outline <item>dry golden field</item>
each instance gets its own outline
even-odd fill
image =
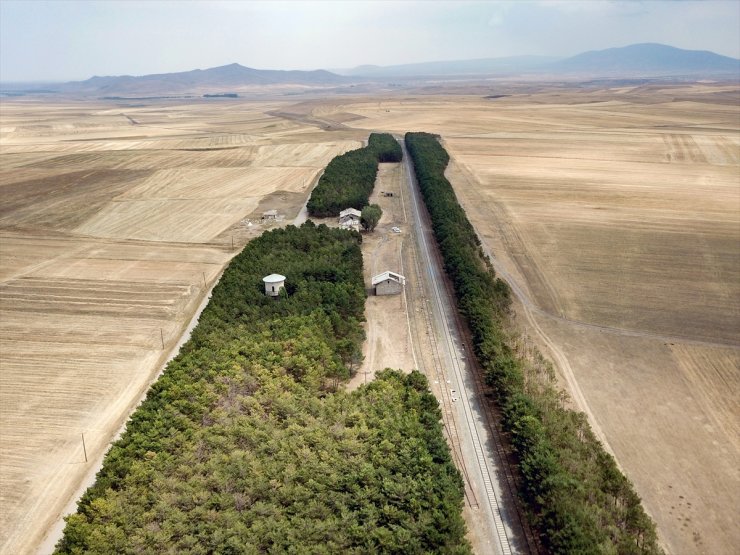
[[[315,107],[314,114],[330,121],[335,111],[344,125],[402,133],[413,130],[439,133],[453,160],[447,173],[497,268],[521,290],[525,302],[515,305],[522,327],[558,365],[564,385],[637,487],[669,553],[733,553],[740,544],[737,516],[740,512],[740,180],[740,88],[709,84],[580,89],[552,88],[495,99],[457,96],[397,97]]]
[[[95,467],[112,439],[172,351],[205,295],[237,248],[264,226],[244,227],[243,218],[258,218],[263,210],[276,207],[290,222],[305,201],[315,177],[334,155],[358,146],[363,132],[323,132],[312,126],[266,115],[281,104],[220,101],[121,106],[111,103],[4,100],[0,106],[0,420],[0,554],[33,553]],[[85,463],[82,442],[83,432],[89,462]]]
[[[731,553],[740,542],[735,516],[740,513],[740,398],[740,94],[737,87],[707,84],[578,89],[529,86],[497,99],[461,95],[334,98],[300,102],[191,101],[124,105],[119,103],[2,101],[0,114],[0,554],[32,553],[92,469],[171,351],[233,250],[264,227],[245,228],[243,220],[275,207],[292,220],[319,171],[335,154],[357,146],[370,129],[400,133],[416,129],[440,134],[453,160],[447,173],[499,271],[521,290],[523,301],[515,305],[522,328],[554,359],[565,385],[638,489],[670,554]],[[384,328],[369,328],[365,372],[384,366],[410,368],[409,351],[390,352]],[[388,235],[385,228],[401,221],[389,204],[380,230],[363,249],[382,265],[392,265],[405,235]],[[394,188],[399,178],[394,165],[381,168],[381,181]],[[368,327],[383,316],[383,305],[368,303]],[[398,311],[401,297],[379,299]],[[82,432],[90,462],[84,463]]]

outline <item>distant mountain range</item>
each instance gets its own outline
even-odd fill
[[[644,43],[618,48],[587,52],[550,64],[548,69],[573,73],[630,74],[659,76],[663,75],[734,74],[740,79],[740,60],[707,51],[686,50],[655,43]]]
[[[337,85],[346,82],[346,78],[324,70],[303,71],[262,70],[245,67],[237,63],[202,70],[198,69],[191,71],[140,76],[95,76],[84,81],[65,83],[59,87],[60,92],[81,93],[112,96],[139,95],[176,95],[195,92],[199,94],[238,91],[244,87],[274,85],[292,85],[315,86]]]
[[[142,97],[192,95],[232,95],[252,91],[259,87],[284,90],[297,89],[323,89],[353,86],[362,83],[374,88],[373,83],[386,85],[389,79],[399,82],[406,80],[482,78],[486,76],[527,76],[547,80],[568,79],[673,77],[695,79],[709,78],[740,79],[740,60],[705,51],[685,50],[665,45],[648,43],[583,53],[566,59],[541,56],[520,56],[469,60],[443,61],[387,66],[365,65],[346,70],[337,70],[341,75],[326,70],[299,71],[258,70],[235,63],[203,70],[137,76],[96,76],[83,81],[43,86],[56,92],[104,97]],[[2,85],[2,95],[45,93],[53,92],[46,90],[22,90]]]
[[[346,70],[336,70],[340,74],[351,76],[398,78],[457,76],[538,74],[554,76],[623,77],[651,77],[674,76],[694,77],[733,76],[740,79],[740,60],[707,51],[686,50],[656,43],[646,43],[597,51],[590,51],[565,59],[540,56],[520,56],[471,60],[445,61],[388,66],[360,66]]]
[[[514,56],[508,57],[465,60],[439,61],[389,66],[366,65],[344,70],[334,70],[339,74],[349,76],[376,77],[408,77],[452,75],[484,75],[506,73],[517,73],[527,70],[536,70],[560,59],[555,57],[537,56]]]

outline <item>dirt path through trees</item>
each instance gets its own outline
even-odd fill
[[[416,367],[407,316],[407,300],[405,292],[400,295],[376,296],[371,292],[366,301],[366,320],[365,327],[367,338],[363,346],[364,359],[356,374],[349,382],[347,388],[351,390],[373,379],[375,372],[391,367],[409,372]],[[379,167],[378,175],[370,203],[378,204],[384,212],[374,232],[363,235],[362,249],[363,253],[365,280],[369,288],[373,276],[388,270],[403,274],[409,229],[406,225],[402,202],[401,181],[403,177],[401,165],[397,163],[382,163]],[[400,228],[400,234],[393,231],[394,227]]]

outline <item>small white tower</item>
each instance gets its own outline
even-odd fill
[[[282,275],[278,274],[271,274],[263,278],[263,281],[265,285],[265,294],[269,296],[275,297],[279,296],[281,289],[285,287],[285,283],[286,277]]]

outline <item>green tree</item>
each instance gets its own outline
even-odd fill
[[[371,232],[375,229],[382,216],[382,210],[378,204],[372,204],[363,208],[361,212],[361,224],[364,230]]]

